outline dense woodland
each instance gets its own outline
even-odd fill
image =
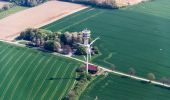
[[[82,33],[80,32],[67,32],[63,33],[57,32],[52,32],[47,30],[41,29],[33,29],[29,28],[22,32],[21,33],[19,37],[16,39],[21,40],[21,39],[25,40],[30,41],[27,45],[35,47],[40,47],[44,49],[49,51],[56,52],[64,54],[70,54],[74,53],[76,55],[85,55],[86,53],[86,49],[81,46],[77,44],[79,43],[83,43]],[[94,47],[93,46],[91,54],[98,54],[98,51],[96,47]]]
[[[12,2],[13,3],[24,6],[29,6],[30,7],[35,6],[48,0],[2,0],[5,1]]]

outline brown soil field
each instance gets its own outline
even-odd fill
[[[87,6],[65,2],[57,1],[49,1],[41,5],[31,8],[28,9],[17,13],[7,17],[1,20],[0,21],[0,39],[5,40],[11,41],[12,40],[17,36],[19,35],[19,33],[27,28],[38,28],[44,25],[48,24],[52,22],[60,19],[66,16],[81,10],[87,8]]]

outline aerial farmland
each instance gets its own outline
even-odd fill
[[[97,0],[93,1],[79,0],[48,0],[37,0],[33,1],[25,0],[0,0],[0,83],[0,100],[169,100],[170,96],[170,66],[169,62],[170,58],[169,38],[170,28],[170,4],[169,0]]]

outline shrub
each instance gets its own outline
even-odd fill
[[[155,80],[156,78],[154,74],[152,73],[148,73],[147,78],[150,80]]]
[[[46,50],[53,51],[57,51],[58,52],[61,47],[60,43],[58,42],[56,42],[52,40],[47,40],[49,41],[45,42],[44,47]]]
[[[32,7],[47,1],[49,0],[4,0],[7,1],[12,2],[19,5]]]

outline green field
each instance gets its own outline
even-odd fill
[[[127,72],[130,67],[133,67],[136,71],[137,75],[145,77],[147,73],[153,72],[158,80],[161,76],[170,77],[170,63],[169,65],[170,57],[170,27],[169,29],[170,23],[170,4],[169,0],[155,0],[152,2],[148,2],[137,5],[124,8],[117,10],[102,9],[94,8],[95,9],[90,8],[71,15],[60,20],[45,26],[43,28],[54,31],[80,31],[86,28],[90,29],[93,33],[92,34],[93,37],[100,37],[101,39],[95,43],[99,48],[102,54],[102,55],[93,60],[94,63],[101,65],[108,68],[111,68],[113,64],[117,66],[117,70]]]
[[[10,15],[20,11],[23,10],[27,9],[27,7],[17,6],[15,7],[13,7],[5,11],[1,12],[0,13],[0,19],[4,18]]]
[[[166,88],[161,88],[163,87],[156,86],[146,83],[142,83],[142,82],[127,78],[122,78],[122,77],[110,74],[106,78],[102,77],[99,78],[92,83],[91,84],[80,97],[80,100],[95,100],[96,96],[98,99],[96,100],[169,100],[170,96],[170,90]]]
[[[35,100],[57,100],[62,98],[69,91],[72,86],[76,76],[75,75],[75,68],[79,67],[81,65],[80,63],[66,58],[60,57],[55,56],[53,55],[28,48],[19,47],[0,42],[0,100],[30,100],[34,99]]]

